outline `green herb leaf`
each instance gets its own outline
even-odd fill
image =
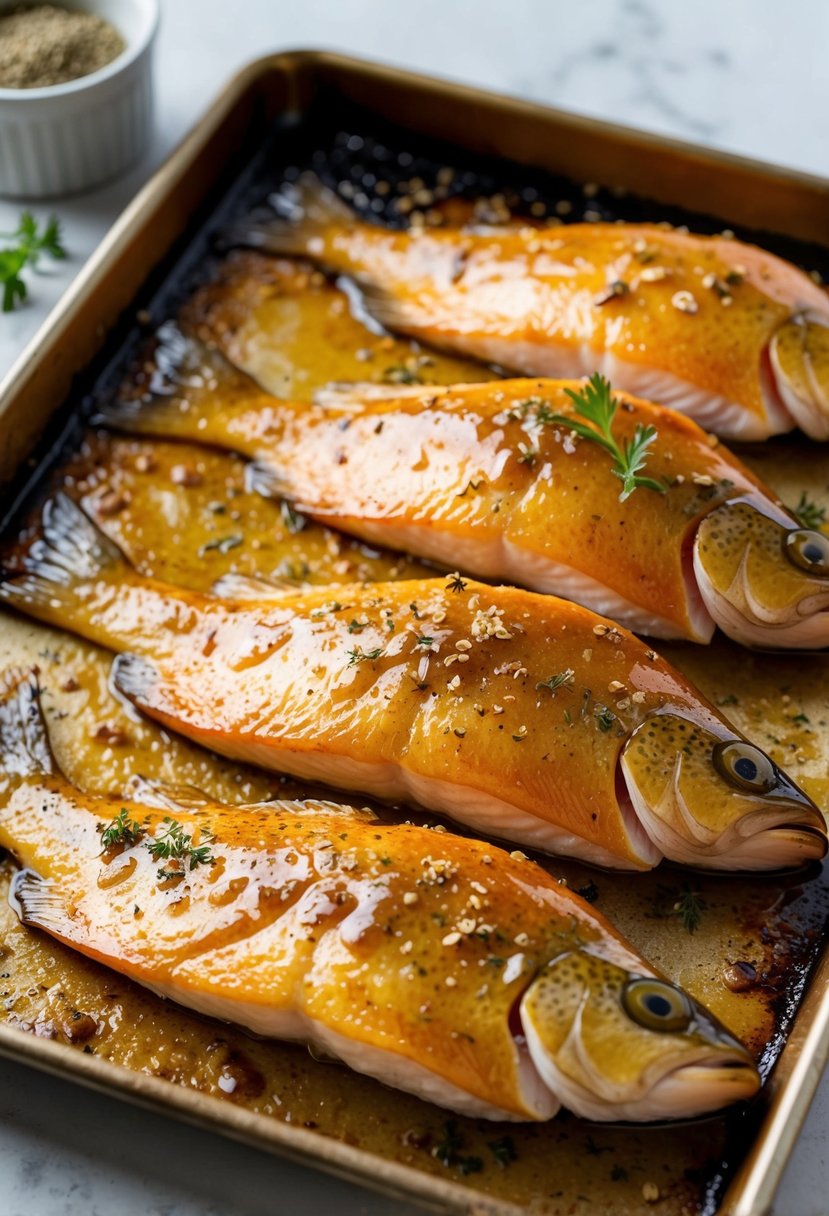
[[[554,674],[545,681],[538,682],[535,686],[537,690],[547,689],[554,694],[556,690],[563,686],[571,684],[575,674],[573,670],[569,668],[561,672]]]
[[[133,843],[140,837],[143,829],[138,822],[128,817],[127,809],[123,807],[108,825],[98,824],[98,830],[101,836],[101,842],[104,848],[121,843]]]
[[[550,416],[551,421],[574,432],[584,440],[595,443],[609,453],[613,459],[611,470],[623,483],[619,499],[624,502],[637,488],[646,488],[659,493],[665,493],[668,487],[657,479],[639,475],[650,454],[649,449],[657,435],[656,427],[637,424],[633,438],[619,443],[613,434],[613,422],[618,409],[618,401],[613,397],[610,382],[597,372],[579,392],[568,389],[564,391],[576,406],[576,414],[588,421],[582,422],[577,418],[556,414]]]
[[[797,506],[788,508],[805,529],[819,529],[826,521],[827,509],[810,499],[805,491],[802,491]]]
[[[358,647],[353,648],[355,649],[347,651],[349,658],[349,666],[353,666],[364,661],[374,661],[381,657],[384,653],[382,648],[377,648],[370,651],[364,651]]]
[[[55,259],[63,259],[67,254],[61,242],[59,221],[53,216],[47,221],[41,234],[38,229],[38,224],[30,212],[24,211],[21,215],[17,230],[6,238],[15,241],[14,245],[0,252],[0,282],[3,286],[2,310],[7,312],[13,310],[17,302],[24,300],[27,295],[27,287],[20,275],[26,267],[36,267],[41,255],[46,254]]]
[[[513,1141],[510,1136],[506,1135],[494,1141],[487,1142],[487,1146],[493,1154],[494,1158],[503,1169],[511,1163],[516,1160],[518,1155]]]
[[[199,865],[214,865],[215,859],[208,843],[193,847],[191,834],[187,833],[179,822],[170,816],[165,816],[163,822],[163,830],[161,834],[145,842],[153,860],[189,860],[191,871]],[[182,872],[174,868],[159,871],[159,877],[176,877]]]
[[[243,536],[239,535],[231,535],[223,537],[212,539],[201,546],[198,552],[198,556],[204,556],[207,552],[214,551],[224,554],[243,544]]]

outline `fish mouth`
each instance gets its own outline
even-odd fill
[[[750,1100],[760,1089],[760,1078],[756,1068],[748,1053],[742,1055],[735,1050],[734,1057],[724,1059],[720,1056],[681,1065],[669,1072],[652,1087],[641,1108],[643,1118],[649,1121],[684,1119],[707,1114],[739,1101]]]
[[[801,868],[825,857],[829,846],[826,822],[820,810],[795,786],[791,786],[791,801],[787,807],[758,802],[723,830],[719,831],[701,825],[683,799],[676,782],[669,783],[667,795],[659,806],[652,806],[641,792],[624,750],[619,759],[620,785],[642,829],[663,858],[679,864],[710,870],[770,872]]]
[[[766,387],[767,404],[773,402],[782,406],[797,426],[813,438],[821,440],[829,440],[829,327],[826,320],[806,311],[793,317],[778,329],[772,338],[767,353],[770,383]]]
[[[797,520],[747,499],[736,499],[716,508],[700,521],[693,543],[692,561],[695,585],[707,612],[724,634],[743,645],[763,649],[819,650],[829,646],[829,586],[824,575],[814,575],[795,568],[785,557],[786,540],[798,534]]]

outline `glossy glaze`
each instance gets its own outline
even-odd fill
[[[613,427],[618,444],[630,443],[638,427],[654,427],[657,433],[647,461],[647,474],[664,485],[664,494],[642,487],[623,501],[610,454],[549,419],[575,417],[574,381],[526,380],[444,387],[344,386],[322,392],[315,406],[268,397],[216,352],[168,327],[156,353],[157,373],[146,392],[114,404],[103,413],[109,424],[142,434],[193,439],[231,449],[258,462],[250,482],[264,493],[287,498],[302,512],[361,537],[482,576],[568,597],[647,635],[709,641],[717,622],[739,641],[743,632],[758,644],[787,644],[772,594],[763,621],[741,631],[747,604],[739,597],[724,609],[708,610],[699,590],[709,584],[705,561],[693,572],[692,555],[700,522],[721,503],[739,498],[782,528],[796,528],[796,521],[736,457],[682,416],[622,394]],[[813,580],[804,579],[779,546],[775,559],[780,577],[796,583],[790,602],[811,601]],[[812,624],[812,645],[829,636],[829,615]],[[751,527],[735,528],[735,546],[751,544]]]
[[[114,684],[154,718],[225,755],[385,798],[413,801],[505,838],[608,865],[645,869],[666,857],[722,868],[774,868],[824,855],[826,826],[816,807],[778,769],[771,787],[758,792],[732,786],[715,769],[713,757],[719,742],[738,738],[725,720],[678,673],[638,640],[577,605],[507,587],[493,588],[454,577],[363,586],[317,589],[244,604],[238,577],[224,587],[237,598],[223,602],[140,577],[67,499],[56,499],[46,507],[44,534],[20,558],[24,573],[0,585],[0,597],[42,620],[60,624],[124,654],[116,665]],[[628,747],[651,716],[669,710],[694,728],[695,778],[682,778],[683,739],[666,738],[658,754],[664,780],[657,804],[640,787],[640,764]]]
[[[703,237],[660,225],[572,224],[545,231],[533,227],[473,230],[447,229],[395,231],[359,222],[344,204],[309,177],[296,190],[294,218],[239,227],[239,239],[274,252],[302,254],[328,269],[352,276],[365,291],[368,308],[390,329],[527,374],[577,376],[601,370],[620,388],[686,411],[709,429],[728,437],[765,438],[798,425],[817,438],[829,436],[829,404],[825,355],[829,308],[826,295],[804,272],[756,247],[720,237]]]

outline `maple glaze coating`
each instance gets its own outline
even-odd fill
[[[611,866],[648,869],[663,856],[644,826],[643,808],[658,817],[675,811],[669,799],[634,810],[617,769],[629,737],[652,715],[669,711],[702,727],[702,778],[684,798],[686,817],[724,782],[711,763],[715,742],[740,737],[682,676],[634,637],[575,604],[507,587],[490,587],[455,578],[338,587],[310,590],[260,602],[223,602],[140,577],[69,500],[58,497],[44,509],[44,534],[22,557],[23,574],[0,585],[0,597],[37,617],[126,654],[115,663],[115,685],[158,721],[225,755],[386,798],[414,801],[496,835]],[[762,865],[795,864],[826,849],[821,813],[789,782],[774,803],[774,828],[786,825]],[[723,843],[733,823],[764,804],[732,790],[720,826]],[[729,865],[729,850],[717,852],[720,839],[708,839],[704,849],[688,837],[695,864]],[[680,774],[676,749],[665,761]],[[685,861],[682,843],[669,856]]]
[[[759,1081],[749,1053],[686,996],[656,978],[653,984],[689,1011],[682,1033],[667,1036],[629,1015],[619,1000],[629,982],[655,973],[600,915],[537,866],[480,842],[409,824],[383,825],[369,812],[318,802],[225,806],[191,792],[143,786],[138,797],[96,796],[72,788],[52,760],[32,681],[7,673],[0,698],[0,840],[25,868],[12,886],[20,917],[90,957],[190,1007],[240,1023],[261,1034],[304,1039],[337,1052],[357,1068],[454,1108],[495,1118],[545,1119],[558,1109],[553,1050],[539,1045],[531,1054],[511,1023],[515,1008],[540,972],[544,985],[530,1012],[534,1036],[562,1037],[561,1013],[550,1026],[551,1002],[598,1001],[599,1020],[619,1023],[608,1033],[582,1032],[571,1011],[565,1019],[597,1070],[584,1095],[574,1094],[573,1109],[597,1105],[600,1117],[654,1117],[661,1112],[660,1082],[686,1068],[691,1082],[686,1103],[670,1088],[671,1113],[692,1113],[700,1107],[695,1074],[703,1063],[710,1079],[701,1108],[710,1109],[755,1092]],[[210,854],[195,867],[185,858],[161,863],[148,848],[170,831],[170,819],[195,847],[206,846]],[[571,973],[552,987],[546,965],[566,954]],[[119,818],[128,825],[129,837],[107,842],[101,833]],[[601,963],[614,969],[614,981],[591,993]],[[580,1081],[584,1070],[564,1060],[564,1073]],[[548,1062],[554,1072],[542,1079],[534,1061]]]
[[[682,415],[621,394],[613,428],[620,446],[632,439],[637,427],[656,427],[645,472],[665,485],[664,495],[642,488],[621,503],[621,485],[608,452],[545,418],[576,416],[567,391],[581,388],[573,381],[515,380],[450,387],[384,388],[362,384],[325,393],[322,404],[293,403],[268,396],[214,352],[179,335],[176,348],[163,344],[157,356],[168,374],[147,397],[117,403],[103,415],[108,422],[138,433],[193,439],[233,450],[259,462],[253,482],[261,491],[288,498],[303,512],[370,541],[411,552],[472,573],[571,598],[634,629],[656,636],[709,641],[716,622],[703,604],[691,566],[691,552],[699,522],[719,503],[739,496],[793,527],[795,521],[739,460]]]
[[[551,228],[423,229],[400,232],[359,222],[344,204],[310,177],[297,187],[295,219],[239,227],[240,239],[268,251],[304,254],[325,268],[352,276],[364,290],[369,308],[390,329],[527,374],[574,376],[601,371],[618,387],[688,412],[709,429],[730,437],[765,438],[798,425],[817,438],[829,437],[829,387],[825,357],[829,311],[826,294],[802,271],[763,250],[734,240],[690,234],[661,225],[575,224]],[[776,340],[781,333],[786,353],[776,358]]]

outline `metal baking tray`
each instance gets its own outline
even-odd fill
[[[171,265],[176,266],[177,290],[192,287],[194,235],[229,209],[250,202],[248,167],[256,158],[281,156],[283,145],[295,146],[309,115],[357,113],[367,129],[395,130],[413,145],[451,147],[468,162],[508,166],[513,181],[522,181],[522,171],[539,172],[651,201],[651,215],[681,222],[686,211],[709,217],[708,225],[772,234],[776,249],[797,259],[806,246],[829,266],[829,182],[460,86],[326,53],[295,51],[258,60],[234,78],[190,134],[135,198],[0,386],[0,480],[5,518],[12,518],[31,487],[36,452],[61,447],[80,429],[78,402],[93,383],[112,375],[135,324],[135,309],[161,289]],[[513,1204],[447,1179],[143,1073],[133,1071],[0,1023],[0,1053],[86,1084],[438,1210],[480,1213],[518,1211]],[[743,1142],[730,1164],[727,1185],[705,1209],[730,1216],[759,1216],[770,1211],[774,1193],[829,1053],[829,950],[815,948],[794,1017],[785,1021],[784,1042]]]

